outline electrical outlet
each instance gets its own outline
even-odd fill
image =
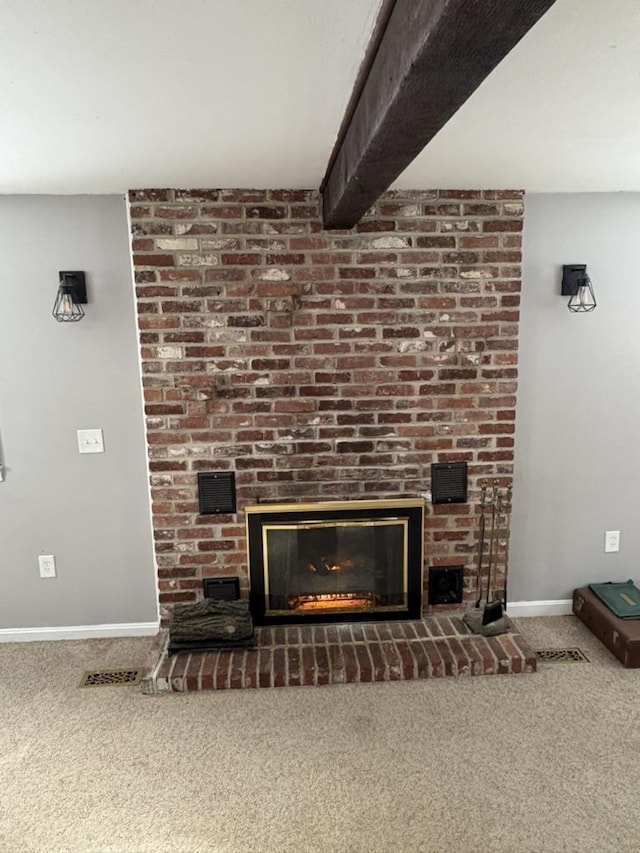
[[[605,544],[604,549],[606,553],[617,552],[620,550],[620,531],[605,531]]]
[[[38,557],[40,574],[41,578],[56,578],[55,556],[51,555],[41,555]]]

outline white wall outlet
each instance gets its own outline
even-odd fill
[[[620,550],[620,531],[605,531],[605,545],[604,549],[606,553],[617,552]]]
[[[40,555],[38,558],[39,563],[40,577],[43,578],[56,578],[55,556],[51,555]]]
[[[103,434],[101,429],[83,429],[77,431],[77,436],[79,453],[100,453],[104,452]]]

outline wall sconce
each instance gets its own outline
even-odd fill
[[[592,284],[590,279],[587,273],[585,264],[572,264],[570,265],[563,265],[563,271],[561,295],[569,296],[568,307],[571,312],[590,312],[594,310],[597,304]]]
[[[85,315],[82,305],[87,303],[85,273],[81,271],[60,271],[59,276],[59,286],[52,313],[58,322],[76,322],[82,319]]]

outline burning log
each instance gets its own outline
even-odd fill
[[[332,571],[332,567],[329,563],[323,556],[318,555],[311,558],[310,563],[310,568],[317,573],[321,575],[328,575]]]
[[[300,612],[315,611],[322,611],[361,610],[375,607],[375,596],[371,594],[351,593],[337,593],[335,594],[301,595],[289,599],[289,607],[293,610]]]

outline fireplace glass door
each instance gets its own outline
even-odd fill
[[[355,502],[348,504],[332,504],[247,508],[252,611],[258,623],[320,621],[406,617],[411,614],[419,615],[422,568],[422,513],[420,507],[391,506],[383,502]]]

